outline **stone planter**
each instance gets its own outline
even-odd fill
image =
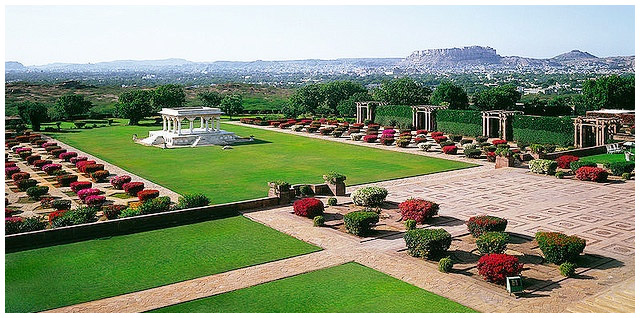
[[[515,163],[515,158],[513,157],[507,157],[497,156],[495,162],[495,167],[496,169],[500,168],[509,167],[514,167]]]
[[[279,196],[280,193],[287,192],[290,190],[290,185],[277,185],[274,183],[270,182],[268,183],[269,189],[269,196]]]
[[[346,193],[346,186],[344,182],[344,180],[337,180],[335,179],[331,180],[327,180],[326,176],[324,174],[323,176],[324,181],[325,179],[325,183],[329,188],[331,192],[334,196],[344,196]]]

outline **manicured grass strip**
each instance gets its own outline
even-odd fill
[[[316,247],[241,216],[103,239],[94,240],[6,254],[5,259],[5,304],[7,312],[28,312],[41,311],[123,294],[276,260],[321,250]]]
[[[152,312],[178,313],[247,312],[473,312],[475,311],[448,299],[424,290],[372,269],[356,263],[348,263],[342,265],[303,274],[243,289],[158,309]]]
[[[583,157],[582,156],[581,160],[590,161],[602,164],[616,162],[624,162],[626,161],[624,153],[619,153],[617,154],[602,154]],[[631,148],[631,152],[635,154],[635,148]]]
[[[127,126],[123,125],[62,133],[49,134],[61,141],[181,194],[199,192],[206,194],[216,204],[263,197],[268,194],[267,181],[282,180],[292,183],[323,183],[322,175],[331,169],[347,175],[347,184],[351,185],[472,167],[472,164],[353,145],[228,124],[222,124],[221,128],[245,136],[254,135],[259,142],[234,146],[232,150],[223,150],[218,146],[174,149],[163,149],[136,144],[131,139],[134,133],[141,138],[146,137],[149,130],[159,130],[158,126]]]

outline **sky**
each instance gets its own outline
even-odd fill
[[[633,6],[298,6],[98,6],[6,6],[5,11],[5,61],[18,61],[26,65],[38,65],[56,62],[87,63],[127,59],[148,59],[181,58],[197,62],[226,60],[241,61],[303,59],[327,59],[357,57],[404,57],[416,50],[477,45],[493,47],[502,56],[517,55],[526,57],[547,58],[575,49],[586,51],[598,56],[634,55],[635,17]]]

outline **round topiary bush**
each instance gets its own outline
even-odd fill
[[[484,233],[489,232],[501,232],[505,231],[507,224],[507,220],[499,217],[484,215],[471,217],[466,223],[467,227],[469,231],[474,237],[478,237]]]
[[[385,188],[372,186],[364,187],[355,190],[350,196],[354,204],[361,206],[368,207],[378,207],[382,205],[386,198],[388,194],[388,192]]]
[[[95,182],[102,182],[106,180],[110,173],[106,170],[100,170],[90,173],[91,179]]]
[[[577,179],[584,181],[603,182],[607,181],[608,177],[608,172],[604,169],[596,167],[583,166],[577,169],[575,173]]]
[[[349,233],[359,236],[364,236],[370,232],[372,227],[379,221],[379,216],[377,213],[368,211],[355,211],[346,214],[343,218],[344,222],[345,228]]]
[[[478,237],[476,240],[476,244],[479,252],[482,254],[501,254],[506,250],[509,239],[509,234],[502,232],[486,232]]]
[[[37,181],[34,179],[22,179],[14,182],[14,183],[18,188],[21,191],[25,191],[28,189],[37,185]]]
[[[28,188],[26,191],[26,193],[30,198],[37,199],[44,195],[48,194],[49,188],[46,186],[35,186]]]
[[[313,190],[310,185],[304,185],[300,187],[300,194],[304,196],[313,196],[314,194]]]
[[[147,189],[145,190],[139,191],[137,194],[139,201],[144,202],[151,199],[159,197],[159,191],[154,189]]]
[[[452,270],[453,266],[453,261],[448,255],[447,257],[441,258],[438,263],[438,269],[439,271],[444,273],[448,273]]]
[[[569,262],[564,262],[559,266],[559,270],[562,276],[567,277],[571,277],[575,275],[575,271],[577,266],[575,263]]]
[[[117,176],[110,179],[110,184],[116,189],[121,190],[123,185],[126,183],[132,182],[131,181],[131,177],[127,175],[119,175],[121,176]]]
[[[450,234],[445,230],[441,228],[436,229],[416,229],[405,232],[404,239],[410,255],[415,257],[428,258],[432,259],[444,253],[450,246],[452,238]]]
[[[327,200],[327,204],[330,206],[334,206],[337,205],[337,198],[333,197],[332,197]]]
[[[488,254],[481,257],[478,262],[477,266],[479,274],[486,280],[493,283],[506,284],[506,277],[515,276],[519,275],[521,273],[523,266],[516,256],[503,254]]]
[[[416,221],[412,219],[409,219],[405,221],[405,226],[406,230],[411,230],[416,229],[417,223]]]
[[[456,155],[457,153],[458,148],[456,146],[453,145],[449,146],[441,147],[444,154],[452,155]]]
[[[402,216],[402,220],[407,220],[411,219],[421,224],[425,223],[431,218],[437,214],[439,209],[439,205],[433,202],[421,199],[409,199],[399,204],[399,211]]]
[[[123,190],[130,195],[134,196],[138,196],[137,195],[138,192],[143,190],[144,188],[144,183],[140,182],[130,182],[122,185]]]
[[[324,216],[320,215],[313,217],[313,226],[315,227],[319,227],[324,226],[325,220]]]
[[[586,245],[586,240],[583,239],[576,236],[568,236],[562,233],[556,232],[539,232],[535,234],[535,239],[546,260],[551,263],[558,264],[569,261],[574,261],[583,251]]]
[[[315,198],[304,198],[294,202],[293,206],[294,210],[294,214],[305,217],[312,218],[319,215],[322,215],[324,211],[324,207],[323,202]]]

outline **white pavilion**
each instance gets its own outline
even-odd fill
[[[226,131],[220,129],[220,118],[223,113],[219,108],[199,106],[195,107],[164,108],[158,113],[162,116],[163,130],[149,131],[149,137],[135,141],[145,145],[171,148],[182,147],[191,147],[209,145],[228,145],[241,140],[235,133]],[[182,127],[182,123],[187,120],[189,124],[188,128]],[[198,118],[200,122],[198,127],[194,127],[194,123]]]

